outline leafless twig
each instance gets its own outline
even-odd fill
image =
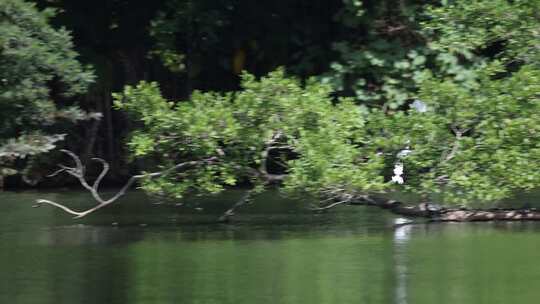
[[[317,211],[321,211],[329,209],[343,204],[347,204],[352,202],[355,198],[355,195],[350,193],[338,193],[340,194],[335,194],[320,202],[323,204],[330,201],[334,202],[327,205],[326,205],[318,207],[314,207],[310,208],[310,210]]]

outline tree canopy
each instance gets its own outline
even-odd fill
[[[436,193],[441,202],[476,207],[505,198],[519,191],[540,187],[540,173],[529,169],[530,164],[540,160],[539,113],[540,71],[534,58],[538,45],[538,29],[537,2],[477,1],[456,1],[451,4],[427,8],[429,18],[420,28],[431,40],[427,45],[434,59],[432,68],[421,68],[416,71],[416,85],[410,94],[423,109],[412,106],[397,110],[365,104],[354,98],[335,98],[330,87],[313,78],[303,85],[297,80],[284,76],[282,69],[258,80],[253,75],[243,74],[240,91],[221,94],[195,92],[189,101],[169,102],[161,96],[157,84],[144,82],[135,87],[128,86],[122,94],[116,95],[118,107],[127,111],[144,124],[132,135],[129,145],[135,158],[154,156],[153,160],[165,168],[182,159],[200,159],[215,157],[220,159],[211,165],[199,166],[146,181],[142,187],[150,192],[180,197],[187,192],[215,192],[248,180],[257,187],[279,177],[288,191],[316,194],[323,198],[353,199],[371,192],[408,191],[419,194],[426,199]],[[404,185],[392,182],[392,171],[398,164],[403,169]],[[493,45],[497,45],[496,51],[485,51]],[[410,57],[418,63],[420,57]],[[513,16],[505,18],[510,10]]]
[[[70,99],[85,92],[88,86],[93,80],[92,72],[78,61],[71,36],[65,29],[53,29],[48,22],[55,15],[53,10],[39,10],[32,4],[19,0],[7,0],[0,2],[0,163],[2,167],[17,159],[49,151],[55,147],[55,143],[64,138],[65,130],[60,131],[61,134],[54,134],[56,123],[60,121],[77,121],[99,116],[89,114],[81,110]],[[12,168],[1,168],[0,176],[14,172]]]

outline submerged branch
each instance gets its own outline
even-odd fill
[[[251,199],[253,192],[253,190],[247,190],[245,194],[230,208],[226,211],[218,218],[218,222],[226,222],[236,213],[234,213],[236,209],[248,203]]]

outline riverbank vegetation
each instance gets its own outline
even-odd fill
[[[246,186],[250,189],[242,200],[224,213],[224,221],[252,195],[269,187],[281,187],[286,195],[317,197],[314,209],[323,210],[342,204],[364,203],[382,206],[403,214],[428,216],[445,220],[540,219],[536,211],[487,210],[504,198],[540,187],[540,172],[532,165],[540,162],[540,1],[347,1],[295,1],[286,3],[221,1],[165,1],[163,5],[108,1],[107,14],[96,16],[101,28],[76,20],[85,12],[100,13],[103,8],[60,1],[48,3],[63,10],[55,19],[49,10],[41,11],[27,1],[9,0],[0,5],[0,57],[2,135],[0,143],[1,175],[28,172],[21,176],[41,176],[66,156],[76,165],[62,166],[58,172],[74,176],[91,192],[99,205],[79,213],[57,202],[41,200],[39,204],[49,204],[81,217],[114,202],[135,182],[150,194],[176,199],[193,194],[215,194],[229,187]],[[109,201],[98,196],[100,182],[113,183],[130,179],[127,185]],[[413,206],[378,198],[392,192],[414,193],[422,204]],[[56,30],[49,23],[63,23],[73,28],[73,37],[64,29]],[[76,130],[56,121],[63,119],[79,122]],[[57,174],[43,183],[60,184],[66,182]],[[85,166],[93,154],[100,166]],[[93,73],[76,60],[94,64]],[[40,148],[29,153],[25,140]],[[49,140],[46,145],[33,137],[38,135]]]

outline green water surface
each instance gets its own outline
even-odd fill
[[[47,207],[34,209],[30,207],[36,198],[48,198],[74,206],[92,205],[91,197],[86,193],[65,191],[61,193],[13,192],[0,193],[0,303],[20,304],[107,303],[229,303],[233,304],[296,303],[302,304],[389,303],[433,304],[438,303],[539,303],[540,293],[540,225],[536,223],[420,224],[393,228],[395,216],[373,207],[343,206],[320,215],[306,210],[306,202],[285,200],[276,193],[268,193],[259,197],[254,204],[242,209],[232,224],[217,224],[214,219],[243,193],[231,191],[214,198],[189,200],[189,208],[172,204],[155,204],[141,193],[131,193],[111,208],[103,210],[83,220],[73,220],[61,211]]]

